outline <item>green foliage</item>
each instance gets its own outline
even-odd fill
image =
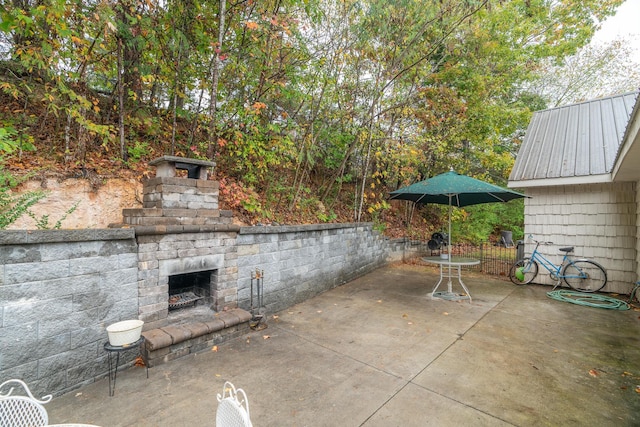
[[[321,222],[331,222],[336,220],[337,216],[336,212],[331,211],[327,212],[318,212],[317,217]]]
[[[458,242],[467,242],[476,244],[491,241],[495,242],[499,241],[501,230],[513,231],[513,240],[515,241],[523,238],[524,211],[524,203],[522,199],[511,201],[507,203],[493,203],[467,207],[463,209],[454,209],[454,218],[452,222],[452,240]]]
[[[45,214],[38,218],[32,211],[28,210],[26,212],[35,222],[36,228],[40,230],[56,229],[60,229],[64,220],[72,213],[76,210],[80,202],[78,201],[70,208],[52,225],[49,224],[50,215]]]
[[[237,209],[241,208],[250,213],[266,215],[259,198],[255,191],[241,182],[234,182],[224,177],[220,179],[220,195],[224,200],[228,207],[232,209]]]
[[[0,152],[11,153],[16,150],[18,145],[15,139],[17,132],[13,127],[0,127]]]
[[[21,181],[6,171],[0,170],[0,230],[5,229],[23,215],[28,212],[28,209],[46,196],[46,193],[39,191],[32,191],[24,193],[20,195],[14,195],[11,190],[21,183]]]
[[[35,146],[33,144],[33,138],[29,135],[19,135],[18,131],[12,126],[8,125],[4,127],[0,127],[0,153],[5,153],[10,154],[18,150],[27,151],[31,151],[35,150]]]
[[[148,142],[144,141],[135,141],[134,145],[127,148],[129,157],[128,156],[128,160],[135,163],[140,161],[141,157],[148,156],[152,152],[151,148]]]
[[[163,2],[75,2],[47,0],[40,2],[5,2],[0,10],[0,27],[9,65],[0,86],[3,100],[15,106],[0,113],[0,151],[26,150],[33,141],[43,141],[54,156],[84,162],[97,152],[111,158],[114,151],[136,163],[153,152],[209,158],[238,182],[245,182],[236,205],[250,212],[270,213],[251,191],[279,204],[286,199],[290,210],[320,202],[328,208],[316,219],[332,221],[332,203],[351,190],[356,217],[378,218],[385,209],[380,204],[388,191],[450,169],[499,182],[507,178],[531,113],[545,101],[529,85],[548,64],[559,63],[589,41],[599,20],[613,13],[622,0],[545,1],[375,0],[272,0],[226,3],[224,14],[218,2],[195,0]],[[480,217],[479,235],[486,235],[495,219]],[[289,189],[285,196],[270,195],[276,186]],[[27,114],[33,105],[43,114]],[[11,111],[20,111],[17,122]]]

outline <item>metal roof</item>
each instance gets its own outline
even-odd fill
[[[568,181],[576,183],[589,182],[604,182],[610,179],[609,175],[612,171],[633,109],[638,95],[638,91],[535,112],[533,115],[509,178],[509,186],[526,186],[526,181],[531,181],[529,185],[552,185],[551,179],[558,180],[558,184]]]

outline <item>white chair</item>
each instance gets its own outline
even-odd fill
[[[223,388],[223,393],[216,396],[219,403],[216,415],[216,427],[253,427],[250,419],[248,399],[244,391],[240,388],[236,389],[234,385],[229,382],[225,382]]]
[[[48,415],[46,410],[42,405],[51,401],[52,397],[51,395],[44,396],[41,400],[35,398],[27,386],[23,381],[17,379],[13,379],[3,382],[0,386],[0,426],[23,427],[29,427],[46,426],[48,423]],[[22,394],[15,394],[14,391],[18,386],[22,387],[26,395]]]

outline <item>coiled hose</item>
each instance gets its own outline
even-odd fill
[[[562,290],[556,290],[547,292],[547,296],[552,299],[584,306],[617,310],[629,310],[630,306],[627,302],[614,298],[598,294],[577,292],[578,291]]]

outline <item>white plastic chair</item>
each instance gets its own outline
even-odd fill
[[[250,419],[248,399],[244,391],[240,388],[236,389],[234,385],[227,381],[223,387],[223,393],[216,396],[219,403],[216,415],[216,427],[253,427]]]
[[[40,400],[35,398],[27,386],[23,381],[17,379],[14,379],[3,382],[0,386],[0,426],[23,427],[29,427],[46,426],[48,423],[48,415],[46,409],[42,405],[51,401],[52,395],[45,396]],[[14,389],[18,386],[22,387],[27,395],[15,394]],[[5,388],[9,390],[4,392]]]

